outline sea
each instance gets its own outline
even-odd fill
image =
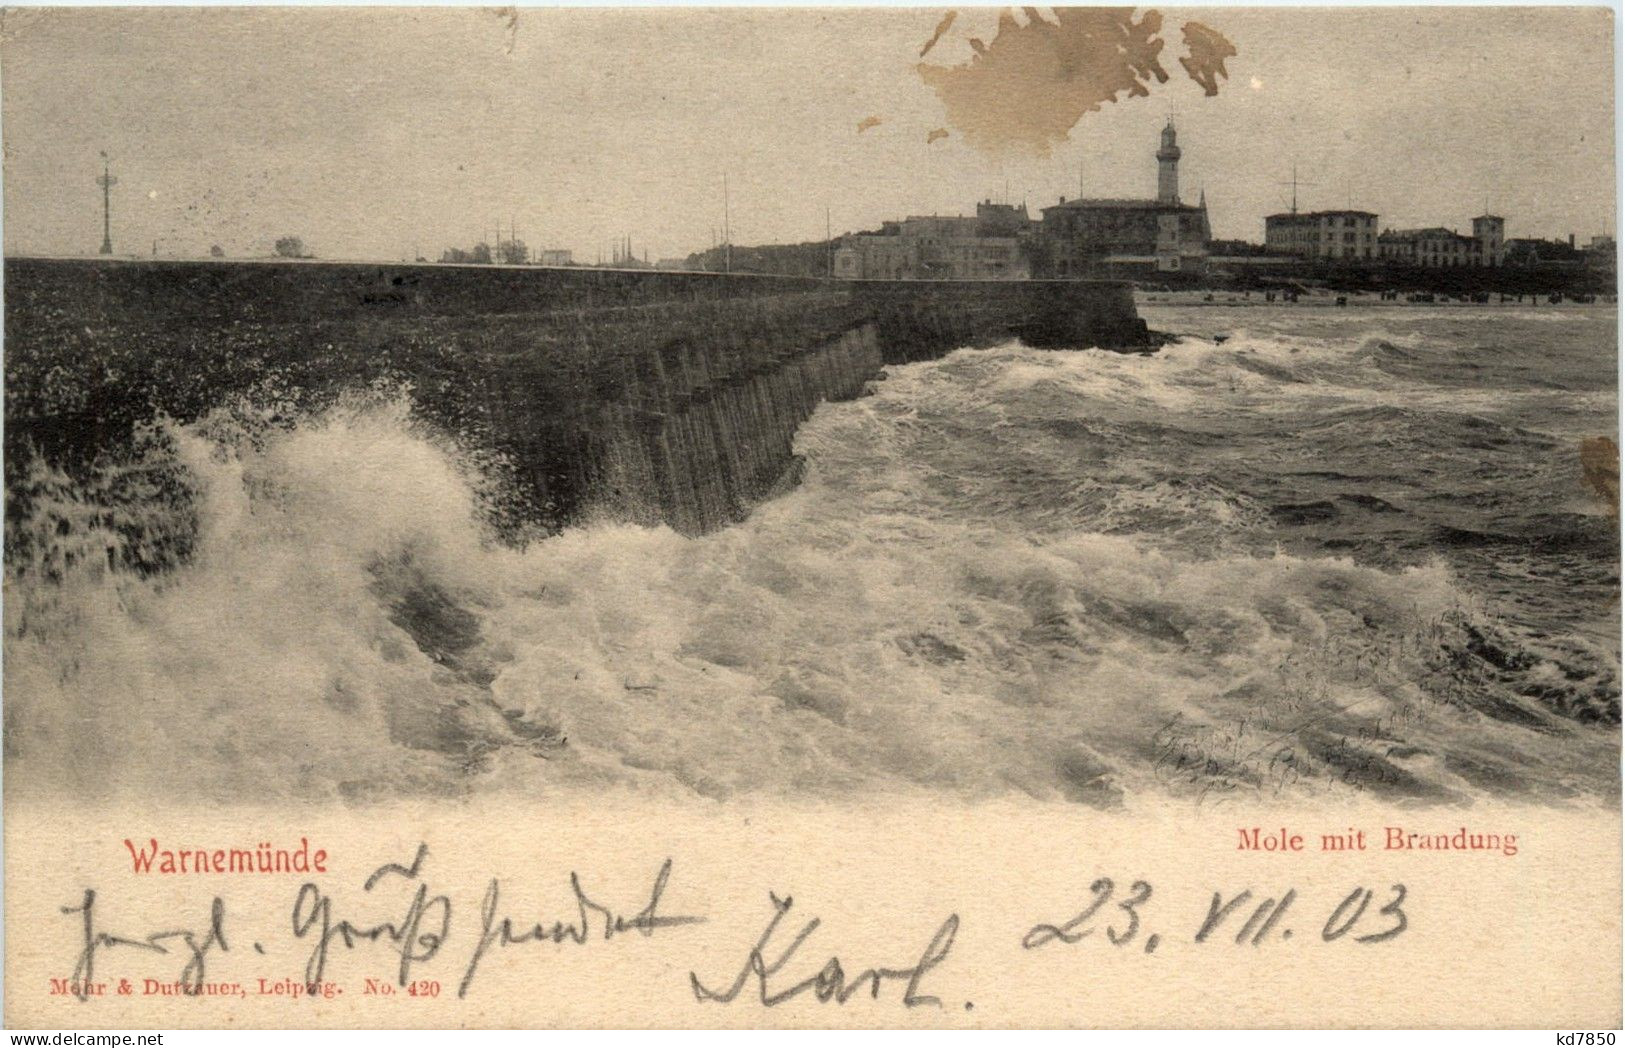
[[[249,441],[221,439],[219,424],[174,426],[163,445],[189,479],[185,497],[150,507],[197,530],[185,562],[154,574],[91,554],[54,573],[7,564],[4,653],[7,792],[372,804],[404,797],[554,796],[608,790],[697,799],[1014,798],[1106,808],[1164,802],[1468,805],[1487,799],[1582,807],[1619,805],[1620,605],[1618,505],[1585,476],[1581,443],[1618,434],[1617,310],[1611,305],[1233,305],[1145,300],[1141,315],[1174,340],[1154,354],[1038,350],[1011,343],[887,369],[858,400],[822,404],[797,433],[802,481],[732,526],[698,537],[601,518],[517,545],[491,534],[481,509],[493,486],[471,458],[416,422],[408,396],[344,405]],[[66,491],[95,544],[95,493]]]

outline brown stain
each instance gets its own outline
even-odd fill
[[[883,123],[882,118],[872,115],[857,123],[857,133],[861,134],[866,131]]]
[[[949,137],[950,133],[946,128],[938,128],[931,131],[927,134],[926,141],[928,145],[942,139]]]
[[[485,12],[494,16],[505,23],[507,38],[505,53],[511,57],[515,48],[520,14],[516,6],[484,8]]]
[[[1198,22],[1186,22],[1181,31],[1188,54],[1179,60],[1191,79],[1203,87],[1205,95],[1212,97],[1218,94],[1218,78],[1229,79],[1224,60],[1236,56],[1237,51],[1233,44],[1220,33]]]
[[[1055,9],[1053,23],[1035,9],[1027,8],[1027,24],[1018,23],[1009,11],[1000,15],[998,32],[990,43],[968,41],[975,54],[968,62],[953,67],[919,63],[917,72],[942,100],[950,124],[962,132],[970,145],[987,152],[1023,151],[1043,156],[1063,140],[1083,115],[1123,96],[1146,96],[1148,81],[1166,82],[1169,76],[1158,60],[1165,43],[1158,37],[1162,24],[1161,15],[1152,10],[1136,21],[1132,9]]]
[[[1579,454],[1584,482],[1598,498],[1605,502],[1612,514],[1617,517],[1620,509],[1620,450],[1611,438],[1604,436],[1583,439],[1580,444]]]
[[[961,132],[972,146],[987,153],[1020,152],[1044,156],[1065,140],[1082,117],[1124,97],[1149,96],[1149,83],[1166,83],[1170,76],[1161,64],[1163,18],[1152,9],[1137,19],[1133,8],[1056,8],[1050,21],[1038,8],[1023,8],[1025,24],[1008,11],[1000,15],[997,32],[990,42],[972,38],[966,42],[975,54],[959,65],[916,64],[917,72],[943,103],[950,126]],[[1236,54],[1236,48],[1218,32],[1195,22],[1185,24],[1184,38],[1190,54],[1180,61],[1209,95],[1217,93],[1217,78],[1227,77],[1223,60]]]
[[[950,10],[938,23],[931,37],[920,50],[918,57],[923,58],[929,53],[952,25],[957,16],[957,10]]]

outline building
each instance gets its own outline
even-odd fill
[[[845,279],[915,280],[920,279],[980,280],[1019,280],[1031,277],[1026,247],[1032,225],[1026,207],[984,201],[978,204],[976,216],[915,216],[883,223],[881,232],[844,236],[834,254],[834,276]]]
[[[1558,263],[1579,263],[1583,256],[1570,237],[1568,241],[1533,238],[1512,238],[1505,242],[1505,265],[1530,267]]]
[[[1504,218],[1486,214],[1473,218],[1473,236],[1467,236],[1442,227],[1384,231],[1378,238],[1378,251],[1382,259],[1393,264],[1431,268],[1468,267],[1498,267],[1507,263],[1509,246],[1504,236]]]
[[[1482,266],[1498,267],[1504,264],[1506,251],[1505,244],[1505,221],[1503,217],[1486,214],[1472,218],[1474,232],[1473,236],[1478,245],[1478,264]]]
[[[1205,268],[1211,234],[1204,191],[1195,205],[1184,204],[1179,196],[1178,165],[1182,155],[1171,120],[1163,130],[1157,152],[1157,196],[1153,199],[1062,199],[1034,222],[1024,205],[997,204],[988,199],[978,204],[975,217],[916,216],[884,223],[880,231],[843,237],[834,255],[834,275],[846,279],[889,279],[1018,280],[1034,276],[1068,278],[1091,276],[1134,277],[1157,273],[1201,273]]]
[[[539,265],[546,266],[573,266],[573,256],[572,251],[564,249],[540,249],[536,255],[536,260]]]
[[[1380,256],[1386,261],[1399,265],[1429,267],[1451,267],[1467,265],[1472,239],[1441,226],[1416,229],[1386,230],[1379,237]]]
[[[1270,215],[1265,218],[1265,247],[1270,252],[1302,258],[1320,260],[1356,261],[1373,259],[1379,256],[1377,227],[1378,215],[1360,210],[1336,210],[1301,213],[1293,212]]]
[[[1594,269],[1611,271],[1616,268],[1617,256],[1617,247],[1614,237],[1607,235],[1595,235],[1586,247],[1579,249],[1587,266]]]
[[[1095,275],[1130,275],[1145,271],[1172,273],[1203,270],[1211,237],[1204,192],[1198,205],[1185,205],[1179,200],[1178,165],[1181,155],[1172,121],[1163,130],[1157,155],[1158,189],[1157,199],[1061,199],[1057,205],[1043,209],[1039,241],[1034,247],[1035,267],[1042,275],[1065,278]]]

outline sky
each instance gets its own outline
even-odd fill
[[[794,242],[865,229],[906,214],[970,214],[981,198],[1049,207],[1066,195],[1154,197],[1159,130],[1172,116],[1183,152],[1180,190],[1188,202],[1205,190],[1214,236],[1262,241],[1264,215],[1289,207],[1295,166],[1300,209],[1355,207],[1379,213],[1382,227],[1466,227],[1487,208],[1506,217],[1508,236],[1591,236],[1615,231],[1613,14],[1606,8],[1156,8],[1162,14],[1166,81],[1088,112],[1045,154],[1014,148],[990,152],[966,139],[918,68],[921,50],[949,9],[414,9],[9,9],[0,25],[0,133],[6,254],[91,254],[101,243],[100,151],[112,158],[114,249],[123,254],[203,255],[217,244],[230,256],[268,255],[277,236],[298,235],[319,257],[394,260],[467,246],[513,227],[532,248],[565,247],[587,262],[627,235],[639,256],[676,257],[711,246],[727,220],[735,244]],[[1181,68],[1181,26],[1194,19],[1224,35],[1237,50],[1212,97]],[[946,67],[968,62],[997,32],[998,8],[964,9],[923,61]]]

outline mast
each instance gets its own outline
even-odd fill
[[[1318,184],[1314,183],[1300,183],[1295,162],[1292,167],[1292,180],[1288,183],[1276,183],[1279,185],[1290,185],[1292,188],[1291,209],[1290,213],[1295,217],[1298,213],[1298,195],[1297,191],[1300,185],[1307,186],[1314,186]]]
[[[99,185],[103,188],[104,198],[104,237],[100,250],[100,254],[111,255],[113,251],[110,232],[110,189],[119,180],[110,174],[110,164],[107,153],[103,150],[100,155],[104,161],[104,174],[97,179]]]

